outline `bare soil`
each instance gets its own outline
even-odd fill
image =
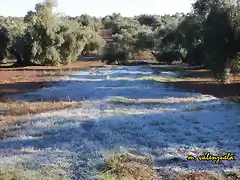
[[[219,84],[213,81],[184,81],[180,82],[168,83],[169,85],[183,90],[189,92],[195,92],[203,94],[207,94],[233,101],[238,102],[240,102],[240,83],[234,82],[230,84]]]
[[[100,61],[79,61],[72,64],[65,66],[58,66],[60,67],[52,66],[32,66],[21,68],[8,68],[4,65],[0,66],[0,98],[5,95],[17,94],[31,91],[35,91],[44,87],[52,86],[53,82],[57,81],[57,79],[53,76],[59,74],[71,73],[72,71],[76,71],[80,69],[92,67],[99,67],[104,65],[105,64]]]
[[[176,82],[166,82],[169,86],[183,90],[189,92],[194,92],[204,94],[212,95],[219,98],[223,98],[232,101],[236,102],[240,102],[240,75],[234,75],[236,76],[231,75],[230,79],[230,83],[226,84],[227,83],[224,84],[217,82],[214,78],[212,73],[208,70],[203,69],[198,67],[194,68],[188,68],[188,67],[184,65],[180,65],[180,67],[176,68],[155,68],[155,71],[166,70],[184,73],[186,77],[180,78],[178,78]]]

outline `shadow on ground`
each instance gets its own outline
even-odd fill
[[[14,96],[18,99],[25,101],[71,101],[94,100],[102,100],[107,98],[110,96],[122,96],[126,98],[154,98],[183,97],[197,97],[201,94],[195,94],[182,92],[174,88],[167,88],[167,86],[162,83],[153,82],[152,80],[103,80],[90,81],[73,80],[69,81],[62,81],[57,84],[55,84],[56,86],[50,88],[42,89],[36,92],[29,92],[18,96]],[[156,89],[159,88],[159,90]]]
[[[152,75],[151,70],[144,67],[115,67],[113,68],[99,68],[100,74],[96,74],[96,69],[92,75],[88,70],[71,75],[70,79],[57,83],[56,87],[48,88],[18,96],[22,101],[48,101],[52,100],[61,101],[78,101],[87,100],[78,108],[64,110],[40,114],[31,118],[31,121],[27,121],[18,125],[7,134],[9,138],[0,142],[0,166],[17,163],[28,164],[32,168],[37,167],[41,164],[59,164],[63,167],[65,163],[71,164],[67,170],[72,172],[73,179],[90,179],[93,174],[97,173],[97,167],[102,164],[107,156],[121,150],[131,151],[133,153],[152,157],[154,164],[159,168],[177,170],[211,170],[215,172],[220,172],[227,169],[234,170],[240,167],[239,161],[224,162],[218,166],[213,162],[190,162],[186,160],[188,154],[200,155],[208,151],[215,154],[230,152],[238,156],[240,147],[239,134],[240,129],[239,122],[239,107],[226,103],[221,100],[204,97],[199,94],[181,92],[174,88],[167,87],[164,83],[154,82],[150,80],[135,80],[144,76]],[[175,97],[206,98],[207,102],[162,104],[120,104],[108,103],[107,99],[118,96],[129,98],[157,99]],[[126,77],[132,80],[113,80],[118,77],[122,78]],[[109,73],[110,79],[105,75]],[[160,75],[165,76],[166,72]]]

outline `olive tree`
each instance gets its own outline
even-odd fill
[[[240,42],[239,33],[240,21],[239,4],[229,0],[221,0],[215,1],[211,3],[211,9],[206,12],[208,12],[205,17],[203,24],[203,43],[204,49],[206,56],[206,66],[211,69],[217,79],[221,80],[222,82],[229,81],[230,70],[234,67],[236,68],[239,61]],[[202,0],[198,3],[201,4]],[[218,19],[218,21],[215,20]]]
[[[8,51],[15,56],[18,61],[17,65],[52,65],[67,64],[73,62],[82,52],[87,41],[87,40],[84,36],[85,29],[80,27],[80,25],[74,21],[64,21],[57,17],[53,12],[54,1],[48,0],[43,3],[35,5],[35,11],[29,11],[24,19],[24,23],[26,24],[26,28],[24,29],[22,34],[18,35],[10,36],[10,32],[15,32],[13,31],[1,31],[1,38],[5,40],[5,42],[12,42],[9,46],[5,47],[6,45],[2,44]]]
[[[85,28],[83,32],[83,34],[85,38],[85,45],[83,50],[83,54],[85,55],[89,55],[91,53],[95,52],[97,54],[101,54],[106,44],[106,40],[105,40],[101,37],[99,33],[89,28]]]

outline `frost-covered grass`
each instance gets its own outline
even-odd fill
[[[192,93],[181,92],[175,89],[168,88],[162,83],[157,83],[150,80],[136,80],[142,77],[142,73],[147,73],[151,76],[151,70],[145,67],[110,67],[108,68],[99,68],[100,74],[90,73],[92,70],[82,72],[69,78],[70,82],[63,82],[58,86],[32,93],[28,93],[17,98],[31,101],[32,97],[37,96],[45,100],[56,99],[62,100],[69,94],[71,99],[78,101],[85,100],[80,107],[70,109],[44,113],[35,115],[31,120],[18,125],[9,133],[8,138],[0,142],[0,168],[15,167],[20,164],[27,169],[39,171],[41,166],[51,164],[64,169],[65,173],[69,173],[72,179],[92,179],[101,172],[106,172],[102,169],[106,166],[106,157],[113,156],[118,150],[123,149],[128,153],[138,156],[150,158],[158,176],[165,171],[172,171],[183,175],[180,178],[186,173],[204,171],[211,174],[220,174],[225,171],[238,172],[240,167],[240,161],[223,162],[217,166],[214,162],[192,162],[185,160],[188,154],[196,156],[208,152],[219,155],[230,152],[236,156],[240,154],[239,144],[240,120],[239,106],[224,101],[211,96]],[[114,73],[115,78],[131,78],[135,80],[129,81],[116,80],[112,81],[104,79],[106,70],[111,77]],[[124,103],[130,100],[139,103]],[[82,78],[86,81],[75,81]],[[92,81],[96,79],[102,79],[99,81]],[[115,103],[108,102],[112,99]]]

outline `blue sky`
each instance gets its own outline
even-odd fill
[[[132,16],[142,14],[173,14],[176,12],[184,12],[186,13],[190,11],[191,7],[192,0],[59,0],[59,4],[55,12],[61,12],[68,15],[75,16],[80,15],[86,13],[90,15],[97,16],[104,16],[108,14],[112,14],[114,12],[120,13],[125,16]],[[24,16],[28,10],[34,9],[35,4],[43,0],[0,0],[0,15],[9,16]]]

